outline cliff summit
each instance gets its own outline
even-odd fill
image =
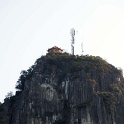
[[[17,91],[15,96],[11,96],[7,98],[5,98],[4,103],[0,105],[0,124],[124,124],[124,117],[123,119],[124,111],[124,79],[122,74],[122,70],[118,69],[104,60],[98,56],[85,56],[71,55],[67,53],[52,53],[37,59],[33,66],[32,66],[26,71],[23,70],[17,82],[16,87]]]

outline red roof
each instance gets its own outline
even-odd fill
[[[54,46],[54,47],[48,49],[48,52],[53,49],[55,49],[63,51],[62,49],[57,47],[58,46]]]

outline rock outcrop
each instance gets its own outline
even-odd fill
[[[122,75],[122,71],[116,68],[99,57],[91,56],[73,56],[66,53],[61,54],[55,54],[44,56],[38,59],[32,67],[28,71],[23,71],[17,83],[16,89],[20,89],[16,93],[16,95],[9,98],[4,100],[6,101],[1,105],[4,106],[2,111],[0,108],[1,123],[6,124],[124,124],[124,80]]]

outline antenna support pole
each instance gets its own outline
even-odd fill
[[[82,51],[82,57],[83,55],[83,51],[84,53],[83,48],[83,38],[82,41],[81,47]]]

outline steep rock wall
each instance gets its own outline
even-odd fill
[[[104,67],[104,65],[99,65],[96,69],[86,65],[94,65],[92,61],[96,58],[94,58],[90,63],[87,61],[83,63],[87,66],[79,70],[73,71],[66,71],[70,69],[69,63],[64,60],[59,61],[59,58],[56,58],[59,64],[55,64],[49,65],[50,61],[43,59],[38,60],[36,65],[33,70],[32,76],[25,80],[24,87],[23,91],[20,91],[19,95],[16,95],[15,101],[11,108],[13,108],[11,113],[9,117],[9,121],[8,124],[124,124],[123,114],[124,116],[124,105],[123,90],[124,84],[123,86],[124,81],[122,75],[119,70],[118,70],[113,66],[108,63],[106,68],[98,70],[97,68]],[[78,57],[73,59],[77,61]],[[77,65],[72,68],[77,66]]]

